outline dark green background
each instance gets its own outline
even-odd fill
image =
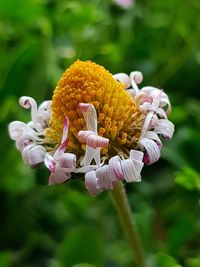
[[[51,187],[47,186],[48,172],[44,169],[32,170],[22,162],[21,155],[14,147],[14,143],[8,138],[7,125],[12,120],[28,121],[31,115],[18,106],[18,98],[23,95],[32,96],[39,102],[50,98],[57,81],[64,70],[76,59],[89,59],[104,66],[113,73],[140,70],[144,75],[143,85],[150,85],[165,89],[171,100],[173,108],[170,118],[176,126],[176,131],[172,141],[167,142],[160,161],[143,169],[143,181],[139,184],[128,184],[126,187],[136,222],[145,248],[148,267],[176,267],[180,266],[193,267],[200,266],[200,105],[200,0],[155,0],[151,1],[137,0],[131,8],[125,10],[108,0],[81,1],[53,0],[0,0],[0,150],[1,155],[0,178],[0,266],[5,267],[93,267],[133,267],[132,256],[123,234],[107,191],[95,199],[89,196],[81,182],[70,182],[65,185]]]

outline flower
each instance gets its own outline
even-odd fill
[[[129,182],[141,182],[141,171],[144,164],[151,164],[158,160],[161,154],[162,144],[160,137],[170,139],[174,131],[174,125],[166,118],[172,109],[167,95],[162,90],[149,86],[139,89],[138,85],[143,81],[142,72],[131,72],[130,76],[124,73],[112,75],[104,68],[90,61],[81,61],[77,60],[63,74],[53,94],[52,101],[45,101],[38,108],[34,98],[22,96],[19,102],[21,106],[27,109],[31,109],[31,121],[27,123],[16,121],[9,123],[9,135],[16,143],[17,149],[21,152],[23,160],[33,168],[43,163],[50,170],[49,185],[58,184],[69,180],[74,173],[83,173],[86,187],[91,195],[96,195],[105,190],[113,189],[117,181],[122,180]]]

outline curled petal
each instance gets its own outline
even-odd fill
[[[10,123],[8,127],[9,134],[11,139],[15,141],[21,137],[24,131],[26,131],[28,128],[28,126],[24,123],[20,121],[14,121]]]
[[[64,168],[60,168],[60,167],[56,165],[55,172],[50,175],[48,183],[50,185],[61,184],[65,182],[71,178],[71,174],[66,172]]]
[[[137,182],[141,181],[141,176],[140,174],[143,167],[144,163],[142,162],[144,153],[140,151],[135,150],[131,150],[130,153],[130,158],[126,160],[123,160],[121,161],[123,173],[124,173],[125,180],[128,182]]]
[[[113,157],[109,160],[110,176],[112,181],[121,180],[125,179],[124,178],[124,175],[121,164],[121,158],[119,156],[115,156]]]
[[[99,136],[95,133],[91,131],[79,131],[78,136],[78,137],[80,141],[85,143],[89,146],[95,148],[100,147],[104,147],[108,145],[109,141],[109,139]]]
[[[160,157],[160,149],[157,143],[153,140],[146,138],[142,138],[139,142],[142,149],[143,147],[148,155],[148,162],[145,162],[145,164],[151,164],[157,161]]]
[[[109,166],[107,165],[105,165],[99,168],[97,168],[96,173],[96,177],[98,178],[98,182],[99,186],[101,189],[105,189],[110,190],[108,189],[113,189],[113,184],[110,177],[110,173]]]
[[[96,133],[97,133],[97,116],[95,107],[91,104],[80,103],[79,106],[80,109],[83,113],[84,118],[86,123],[87,129],[87,130],[92,131]]]
[[[47,152],[44,158],[44,163],[47,168],[52,172],[55,172],[55,168],[56,164],[54,157],[48,153]]]
[[[162,135],[164,138],[171,139],[173,135],[174,131],[174,124],[168,120],[166,119],[159,119],[154,131],[158,134]]]
[[[33,139],[32,140],[32,136],[27,133],[25,134],[23,134],[16,142],[16,146],[18,150],[23,151],[25,147],[31,143],[32,143]]]
[[[22,152],[22,157],[25,162],[31,166],[33,166],[33,167],[42,162],[43,162],[46,151],[44,147],[40,145],[31,145],[33,144],[26,146]]]
[[[139,84],[143,81],[143,77],[142,73],[138,71],[135,71],[130,73],[131,84],[134,90],[135,89],[136,91],[136,95],[139,91],[137,84]]]
[[[124,179],[128,182],[139,182],[141,181],[141,177],[139,173],[136,169],[132,160],[130,159],[125,159],[127,160],[122,160],[121,162],[122,168],[124,175]]]
[[[75,155],[71,153],[64,153],[60,158],[59,163],[59,167],[64,168],[74,168],[76,165],[76,155]]]
[[[45,101],[41,103],[38,109],[38,113],[39,115],[48,116],[50,117],[51,115],[51,107],[52,101],[50,100],[46,101]]]
[[[47,128],[49,126],[49,122],[51,115],[51,105],[52,101],[45,101],[39,106],[38,111],[38,113],[37,120],[39,124],[40,124],[43,129]]]
[[[90,194],[94,196],[101,192],[102,191],[99,186],[98,184],[98,180],[96,176],[96,172],[94,171],[90,171],[85,174],[85,185]]]
[[[131,85],[130,77],[126,74],[124,73],[119,73],[112,76],[118,81],[125,84],[125,87],[126,89],[130,87]]]
[[[63,133],[61,143],[60,145],[55,152],[54,157],[55,161],[59,160],[61,156],[65,151],[69,142],[69,140],[67,136],[68,136],[69,122],[68,118],[66,116],[65,118],[63,130]]]
[[[39,132],[43,131],[42,127],[41,126],[38,122],[38,118],[37,105],[36,101],[32,98],[30,97],[24,96],[19,99],[19,104],[23,107],[27,109],[31,108],[31,116],[34,128]]]
[[[87,112],[88,108],[89,108],[90,104],[86,103],[80,103],[79,106],[80,111],[85,112]]]

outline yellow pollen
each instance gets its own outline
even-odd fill
[[[84,154],[85,146],[78,141],[78,132],[81,130],[86,130],[86,125],[82,113],[79,109],[79,103],[88,103],[93,104],[97,111],[98,123],[98,134],[109,139],[109,146],[101,150],[101,153],[110,157],[120,152],[126,153],[127,150],[137,148],[137,142],[140,135],[144,120],[144,117],[130,95],[126,91],[123,84],[115,80],[112,75],[105,68],[90,61],[83,62],[78,60],[65,71],[58,83],[53,95],[52,108],[52,114],[50,122],[50,126],[47,130],[46,137],[55,147],[60,144],[63,128],[64,120],[67,115],[69,122],[69,144],[66,150],[81,156]]]

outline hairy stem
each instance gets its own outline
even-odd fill
[[[131,211],[127,196],[124,186],[122,182],[118,182],[115,187],[113,191],[111,191],[111,196],[119,217],[121,224],[126,236],[127,240],[128,240],[134,256],[135,262],[137,267],[145,267],[143,251],[141,244],[140,239],[134,224],[132,220]]]

